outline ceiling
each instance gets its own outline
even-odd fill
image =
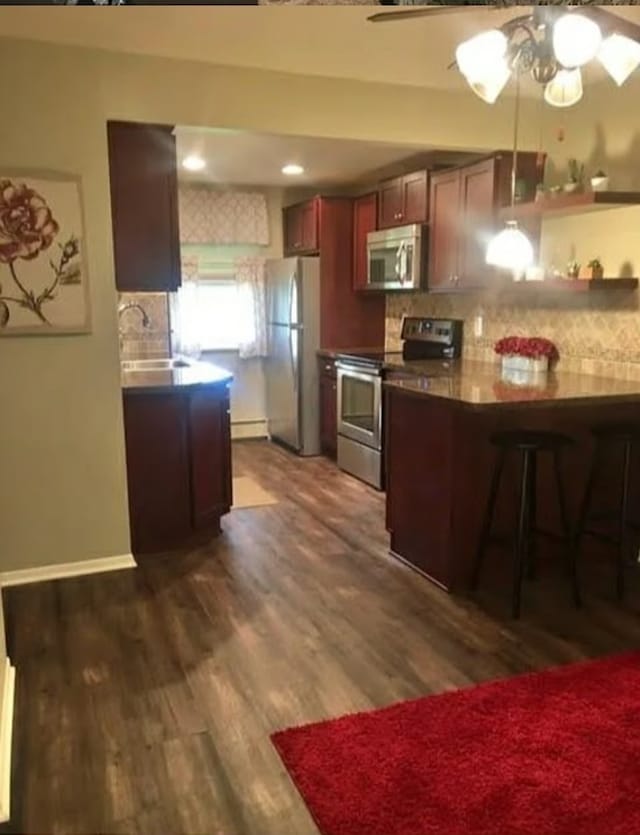
[[[180,167],[180,179],[190,181],[279,186],[336,185],[344,183],[354,183],[372,173],[410,157],[419,150],[424,151],[424,147],[398,146],[381,143],[308,137],[280,136],[231,130],[178,127],[176,131],[178,160],[182,161],[189,154],[198,154],[208,162],[205,170],[192,173]],[[283,175],[280,168],[287,163],[296,163],[304,166],[305,174],[298,176]]]
[[[462,90],[466,86],[459,73],[447,69],[459,41],[483,28],[499,24],[518,13],[517,9],[500,10],[490,6],[465,10],[458,14],[420,20],[373,24],[365,20],[371,12],[385,10],[378,6],[278,6],[190,6],[70,7],[0,6],[0,35],[235,66],[252,67],[293,73]],[[624,6],[615,10],[640,22],[640,8]]]

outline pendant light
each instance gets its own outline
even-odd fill
[[[512,219],[506,222],[505,228],[492,238],[487,248],[485,259],[487,264],[504,269],[512,270],[514,274],[523,272],[533,263],[534,257],[533,247],[527,236],[519,229],[516,221]],[[514,129],[514,143],[512,160],[511,183],[511,208],[513,212],[515,202],[517,167],[518,139],[520,100],[520,74],[516,70],[516,95]]]

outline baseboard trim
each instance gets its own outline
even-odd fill
[[[11,665],[8,658],[6,658],[2,679],[3,683],[0,706],[0,823],[10,820],[11,759],[14,705],[15,691],[15,669]]]
[[[248,438],[266,438],[268,433],[266,420],[248,420],[246,421],[240,421],[232,422],[231,429],[231,434],[232,440],[236,440]]]
[[[132,553],[114,556],[67,563],[55,564],[31,568],[14,570],[0,573],[0,586],[5,587],[92,574],[125,569],[136,568],[136,563]]]

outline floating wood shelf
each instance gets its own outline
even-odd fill
[[[529,281],[513,282],[510,286],[516,293],[535,293],[539,294],[554,293],[581,293],[627,291],[637,290],[639,282],[639,278],[604,278],[602,279],[549,279],[542,281]]]
[[[500,209],[500,217],[505,220],[511,219],[520,220],[541,216],[559,216],[575,214],[640,205],[640,192],[605,191],[601,192],[560,193],[554,197],[546,197],[540,200],[517,204],[513,208],[507,207]]]

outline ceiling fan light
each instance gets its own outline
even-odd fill
[[[499,30],[493,29],[482,32],[459,45],[456,50],[456,62],[461,73],[468,78],[475,78],[483,73],[491,72],[494,67],[504,64],[508,43],[507,37]]]
[[[516,221],[508,221],[504,229],[494,236],[487,247],[485,261],[489,265],[518,272],[522,272],[532,265],[534,260],[534,253],[532,244],[525,234],[519,229]]]
[[[560,70],[552,81],[546,85],[544,93],[544,99],[549,104],[556,107],[569,107],[577,103],[583,96],[582,78],[580,69],[572,70]]]
[[[627,37],[616,34],[612,34],[603,40],[597,58],[619,87],[620,87],[640,64],[640,43]]]
[[[553,28],[553,46],[555,55],[560,64],[568,68],[576,68],[584,65],[597,56],[602,42],[602,34],[598,25],[586,16],[576,13],[566,13],[557,20]]]
[[[497,99],[509,79],[511,73],[505,61],[501,67],[497,67],[490,73],[486,72],[480,77],[475,78],[467,77],[467,80],[472,90],[482,99],[489,104],[493,104]]]

